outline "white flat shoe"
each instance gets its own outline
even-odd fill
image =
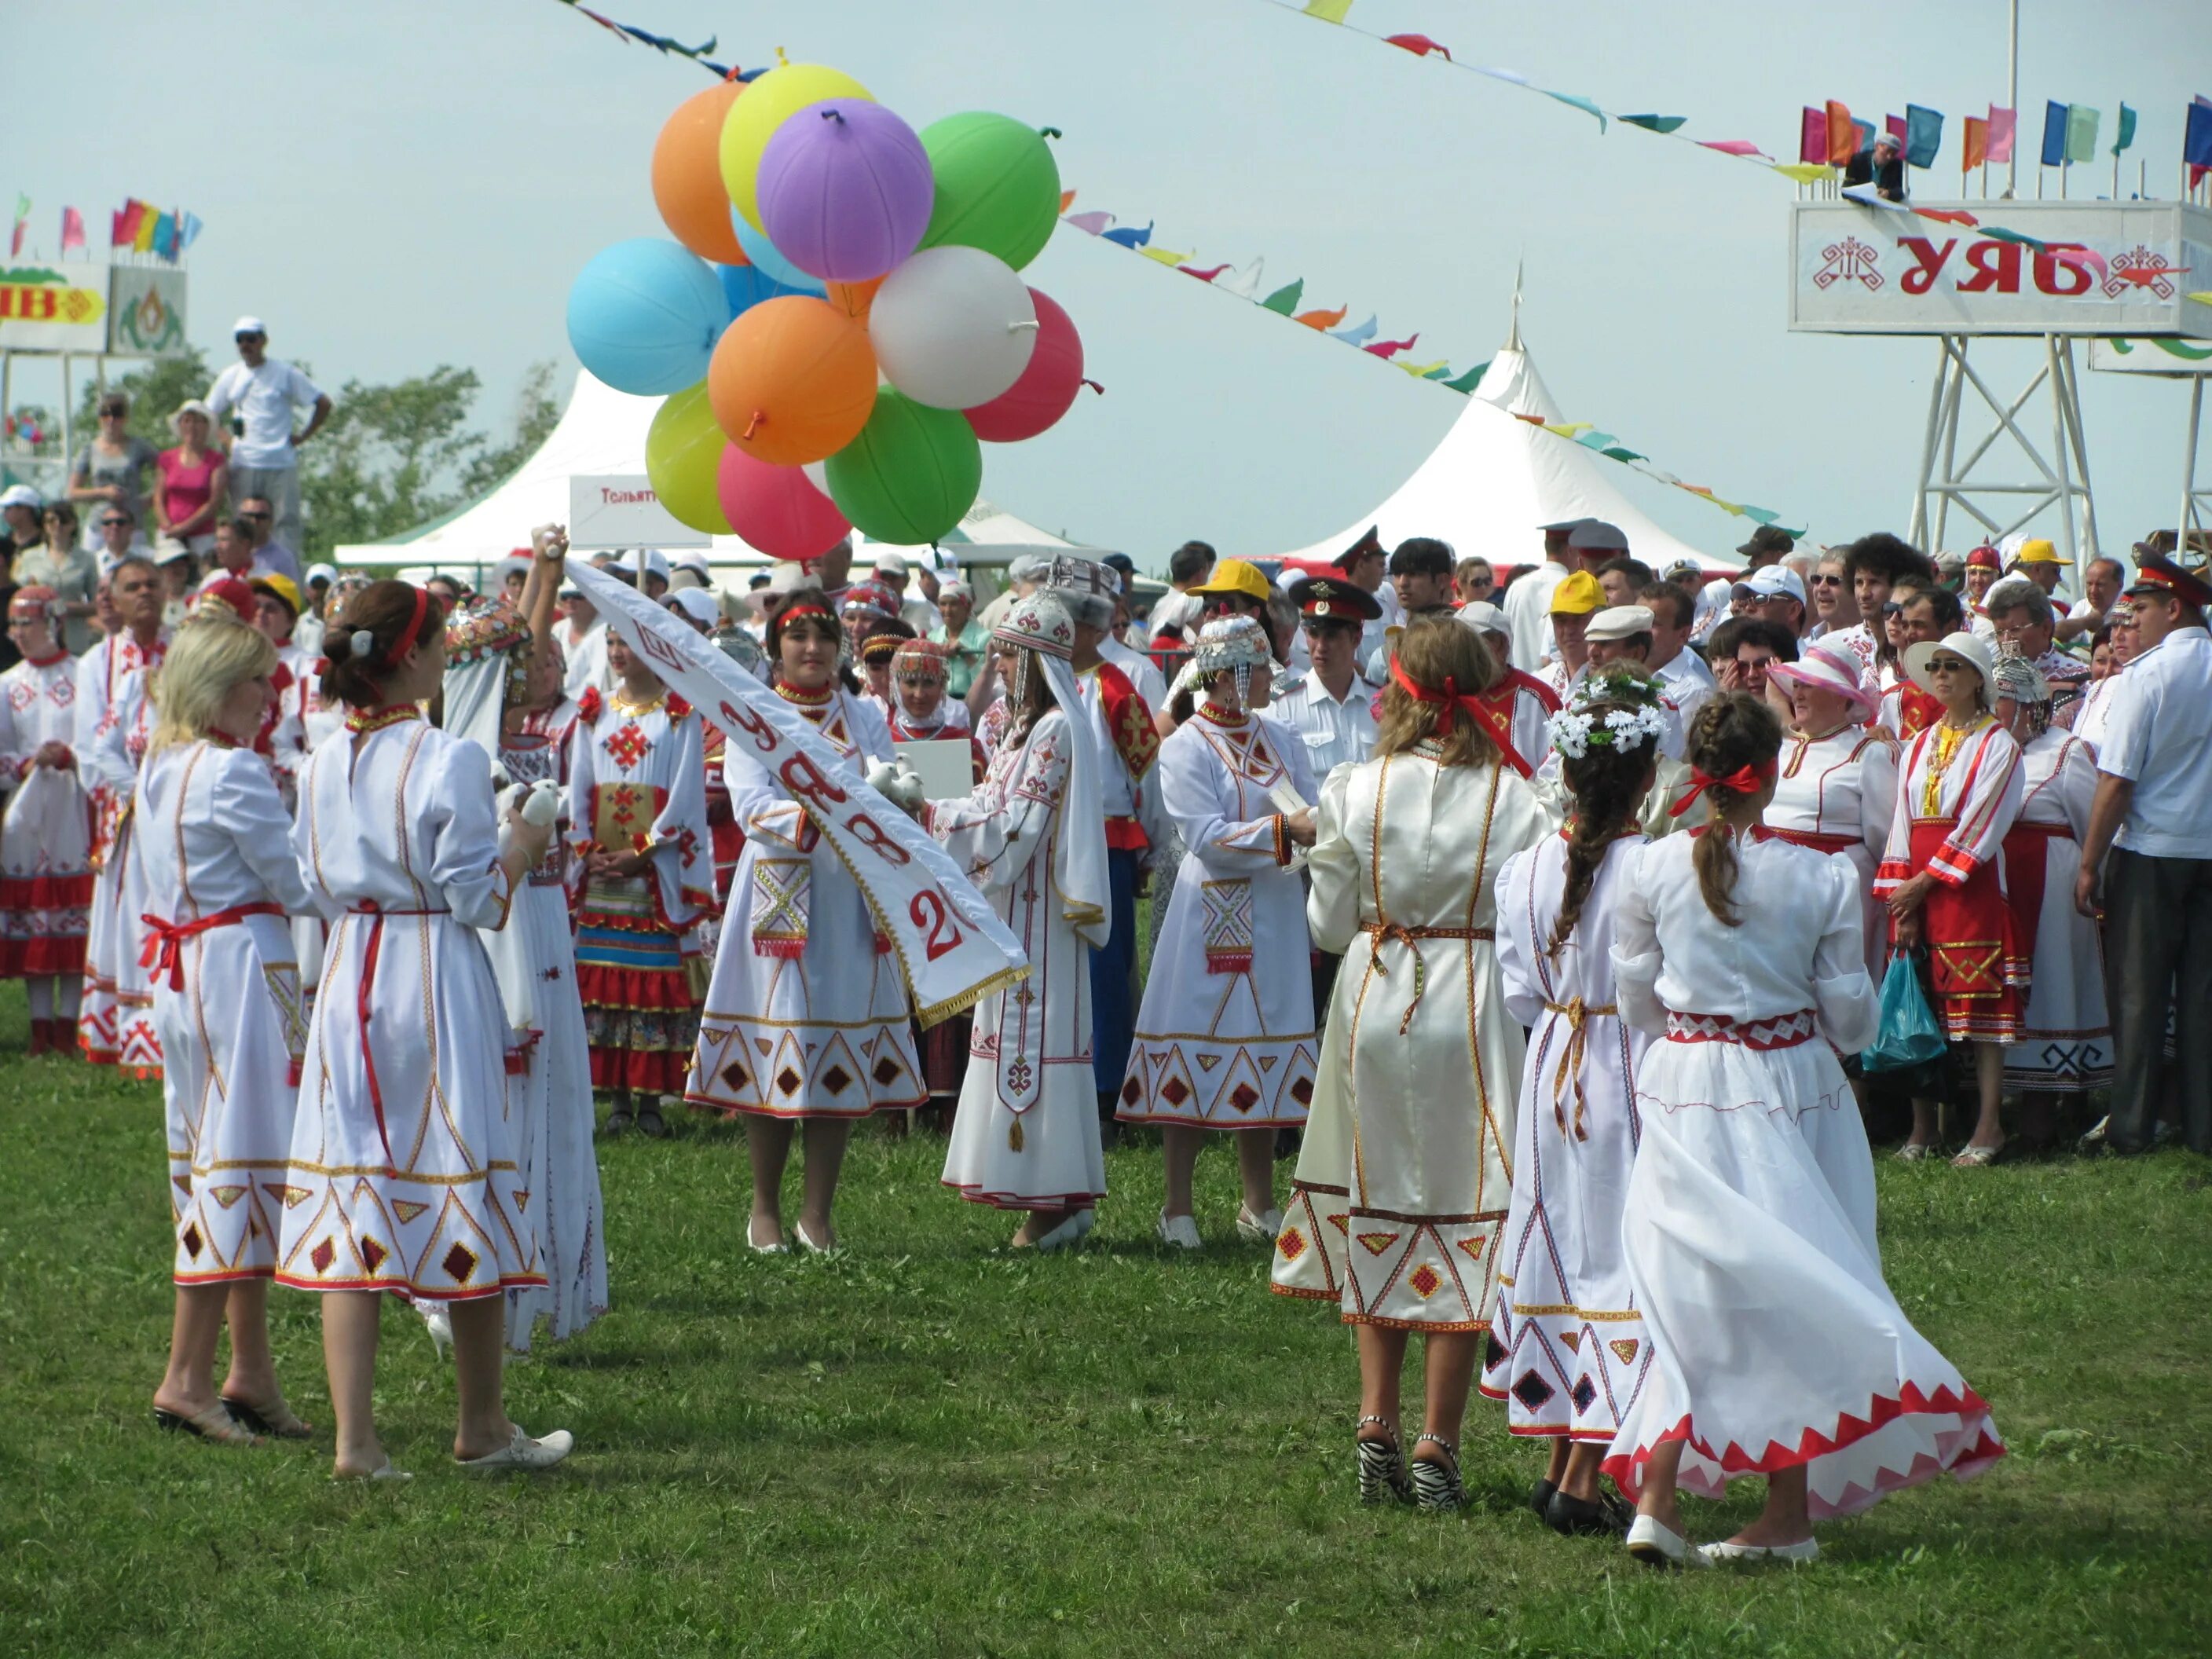
[[[331,1485],[349,1485],[362,1481],[404,1483],[414,1479],[413,1473],[397,1469],[386,1456],[386,1460],[375,1469],[362,1475],[332,1475]]]
[[[1157,1224],[1158,1236],[1163,1242],[1185,1250],[1197,1250],[1202,1248],[1202,1242],[1193,1217],[1187,1215],[1170,1218],[1162,1213]]]
[[[1699,1546],[1698,1553],[1708,1565],[1765,1560],[1771,1560],[1805,1565],[1818,1560],[1820,1550],[1817,1540],[1809,1538],[1799,1542],[1778,1546],[1763,1547],[1723,1541]]]
[[[1034,1248],[1040,1252],[1048,1252],[1073,1246],[1090,1231],[1095,1221],[1093,1211],[1086,1209],[1073,1212],[1037,1240]]]
[[[1282,1229],[1282,1214],[1279,1209],[1273,1208],[1256,1217],[1245,1206],[1241,1206],[1235,1224],[1239,1237],[1249,1242],[1273,1243]]]
[[[1654,1518],[1639,1515],[1633,1520],[1626,1535],[1626,1547],[1631,1555],[1644,1564],[1656,1567],[1710,1566],[1711,1563],[1703,1553],[1692,1550],[1685,1539]]]
[[[838,1255],[839,1246],[835,1243],[827,1245],[818,1244],[810,1237],[803,1224],[796,1224],[793,1229],[793,1236],[803,1253],[817,1256],[828,1257]]]
[[[789,1247],[780,1229],[775,1241],[771,1243],[764,1244],[755,1242],[752,1237],[749,1220],[747,1240],[749,1249],[754,1254],[761,1255],[781,1255],[789,1254]]]
[[[542,1437],[533,1438],[517,1425],[507,1446],[471,1460],[455,1460],[459,1468],[472,1471],[509,1469],[537,1471],[550,1468],[563,1461],[571,1452],[574,1443],[572,1435],[565,1430],[556,1430]]]

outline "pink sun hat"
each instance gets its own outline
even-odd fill
[[[1796,663],[1772,662],[1768,666],[1768,678],[1780,682],[1786,687],[1801,684],[1808,687],[1831,690],[1848,699],[1860,723],[1873,717],[1880,703],[1877,696],[1859,673],[1856,659],[1817,644],[1809,647]]]

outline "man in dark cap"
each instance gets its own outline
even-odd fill
[[[1748,569],[1755,569],[1779,562],[1795,550],[1794,538],[1788,532],[1771,525],[1761,525],[1754,530],[1746,543],[1740,544],[1736,551],[1746,558]]]
[[[2205,628],[2212,587],[2203,569],[2187,569],[2159,553],[2142,553],[2136,580],[2125,590],[2140,644],[2115,692],[2097,761],[2100,775],[2086,832],[2075,896],[2077,908],[2105,920],[2106,983],[2113,1029],[2115,1068],[2105,1146],[2116,1153],[2142,1152],[2152,1144],[2169,1006],[2177,1010],[2174,1097],[2191,1150],[2212,1154],[2212,637]]]
[[[1374,688],[1358,672],[1358,650],[1364,629],[1381,617],[1376,598],[1340,579],[1309,576],[1292,582],[1287,597],[1297,607],[1311,665],[1306,673],[1278,684],[1267,711],[1270,716],[1298,730],[1304,736],[1315,779],[1322,779],[1336,765],[1367,759],[1377,732],[1371,707]]]
[[[1533,672],[1550,653],[1552,643],[1547,616],[1553,587],[1581,563],[1570,545],[1573,532],[1590,520],[1577,517],[1538,526],[1543,539],[1545,563],[1517,577],[1505,591],[1501,607],[1511,629],[1511,665],[1525,672]]]

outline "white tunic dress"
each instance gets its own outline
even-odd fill
[[[1270,791],[1285,786],[1309,802],[1315,790],[1302,737],[1264,715],[1221,712],[1208,702],[1161,744],[1158,769],[1164,804],[1185,848],[1165,921],[1154,945],[1116,1114],[1121,1121],[1229,1129],[1296,1126],[1306,1120],[1317,1060],[1305,899],[1283,811]]]
[[[968,1063],[950,1140],[942,1182],[971,1200],[1007,1208],[1048,1209],[1091,1207],[1105,1195],[1105,1178],[1091,1070],[1091,945],[1061,902],[1053,882],[1069,766],[1068,743],[1084,737],[1058,708],[1043,714],[1020,747],[1001,746],[982,783],[969,798],[934,802],[926,809],[926,825],[1022,943],[1032,971],[1028,980],[990,994],[975,1005]]]
[[[1272,1268],[1276,1292],[1335,1302],[1346,1322],[1457,1333],[1486,1328],[1496,1300],[1495,1244],[1510,1206],[1514,1105],[1525,1052],[1524,1032],[1505,1006],[1494,954],[1495,872],[1506,859],[1540,841],[1553,827],[1532,787],[1504,765],[1444,768],[1424,748],[1335,770],[1321,793],[1308,913],[1316,945],[1344,955],[1325,1031],[1314,1103]]]
[[[155,930],[152,1012],[161,1042],[177,1284],[202,1284],[273,1273],[307,1024],[288,917],[311,902],[289,845],[291,820],[266,759],[249,750],[206,740],[164,750],[145,765],[133,815],[155,914],[174,932]]]
[[[1511,1433],[1609,1442],[1646,1377],[1651,1356],[1628,1279],[1620,1225],[1640,1130],[1634,1100],[1635,1066],[1650,1038],[1622,1021],[1617,1006],[1611,958],[1614,915],[1624,879],[1645,842],[1634,833],[1613,842],[1598,867],[1574,930],[1554,957],[1547,951],[1567,880],[1567,840],[1556,836],[1506,861],[1498,880],[1497,957],[1505,1005],[1514,1018],[1533,1028],[1516,1108],[1511,1204],[1497,1267],[1498,1297],[1479,1388],[1485,1396],[1506,1402]]]
[[[512,896],[499,865],[489,758],[482,749],[409,717],[362,732],[341,730],[312,752],[301,773],[292,848],[312,897],[331,926],[323,982],[312,1023],[285,1190],[277,1281],[305,1290],[392,1290],[433,1300],[473,1299],[544,1282],[506,1091],[503,1005],[477,930],[505,925]]]
[[[1813,1518],[1849,1513],[1943,1472],[1971,1475],[2002,1454],[1985,1405],[1902,1312],[1881,1275],[1872,1164],[1855,1100],[1831,1045],[1852,1052],[1872,1038],[1879,1009],[1864,963],[1856,882],[1847,863],[1777,841],[1739,842],[1735,899],[1745,925],[1727,928],[1707,909],[1692,865],[1693,836],[1676,836],[1643,850],[1623,884],[1613,955],[1623,1018],[1656,1038],[1639,1062],[1636,1085],[1643,1131],[1622,1224],[1631,1288],[1653,1350],[1650,1372],[1604,1460],[1604,1471],[1632,1498],[1656,1446],[1686,1441],[1678,1480],[1683,1491],[1717,1498],[1731,1479],[1807,1465]]]
[[[1890,831],[1895,799],[1897,756],[1895,740],[1881,726],[1847,726],[1819,738],[1785,734],[1773,799],[1764,816],[1766,833],[1847,860],[1855,871],[1862,895],[1863,927],[1870,974],[1879,984],[1887,951],[1887,910],[1873,896],[1874,879]]]
[[[2075,1093],[2107,1086],[2113,1068],[2113,1048],[2106,999],[2100,929],[2074,904],[2074,890],[2098,774],[2088,743],[2055,726],[2032,740],[2022,751],[2024,804],[2006,842],[2007,878],[2017,927],[2033,929],[2033,971],[2021,1038],[2007,1047],[2004,1077],[2008,1088]]]
[[[39,763],[39,750],[49,742],[64,744],[76,762],[76,660],[59,653],[45,663],[22,660],[0,675],[0,792],[5,792],[5,818],[0,818],[0,978],[44,977],[82,973],[92,895],[90,799],[80,762],[64,768]]]
[[[734,816],[747,838],[736,873],[685,1093],[691,1105],[787,1118],[860,1118],[876,1110],[920,1106],[929,1097],[912,1038],[906,992],[896,958],[880,945],[866,897],[836,855],[746,743],[728,744],[725,774]],[[836,689],[820,700],[789,699],[845,757],[844,769],[852,777],[895,754],[882,714],[866,697]]]
[[[104,716],[88,721],[82,702],[79,713],[80,757],[88,757],[96,806],[96,872],[88,933],[84,989],[80,1012],[79,1030],[89,1060],[128,1070],[143,1080],[161,1077],[161,1060],[149,976],[141,962],[144,932],[141,918],[152,906],[139,854],[132,812],[137,774],[149,740],[152,717],[143,667],[123,673]]]

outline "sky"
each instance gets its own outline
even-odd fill
[[[1794,334],[1786,330],[1789,183],[1772,173],[1590,117],[1514,87],[1452,71],[1261,0],[602,0],[598,9],[750,67],[788,55],[843,68],[915,125],[976,107],[1054,127],[1063,185],[1205,265],[1265,256],[1269,285],[1304,276],[1306,304],[1379,313],[1383,338],[1419,331],[1419,359],[1480,362],[1504,341],[1517,266],[1525,342],[1570,418],[1592,421],[1665,469],[1832,542],[1908,521],[1937,349],[1934,342]],[[238,313],[268,321],[273,356],[308,359],[325,387],[468,365],[484,380],[477,423],[505,423],[526,366],[548,358],[573,377],[562,308],[574,272],[609,242],[662,233],[648,187],[649,153],[665,115],[708,79],[696,64],[619,41],[556,0],[390,0],[345,7],[283,0],[20,7],[8,26],[11,141],[0,153],[0,200],[33,198],[29,254],[54,252],[61,206],[79,205],[96,238],[126,196],[188,208],[206,222],[191,256],[190,335],[220,364]],[[1104,388],[1037,441],[986,447],[985,495],[1038,525],[1158,566],[1188,537],[1250,555],[1304,546],[1357,521],[1421,463],[1463,406],[1461,398],[1064,227],[1024,276],[1069,308]],[[1778,7],[1762,0],[1500,7],[1460,0],[1357,0],[1351,21],[1379,32],[1423,31],[1473,62],[1507,67],[1613,109],[1688,114],[1693,131],[1794,156],[1799,106],[1834,96],[1877,117],[1913,100],[1948,113],[1944,163],[1955,167],[1960,118],[2006,95],[2005,0],[1932,0],[1911,9]],[[2137,0],[2112,7],[2021,0],[2022,144],[2032,149],[2045,97],[2097,105],[2136,106],[2152,195],[2173,195],[2185,103],[2212,87],[2212,13],[2201,0]],[[2087,373],[2080,377],[2102,540],[2118,548],[2175,519],[2188,397],[2179,383]],[[1664,527],[1710,552],[1733,549],[1749,524],[1620,468],[1618,486]],[[1994,341],[1973,349],[1978,368],[2018,387],[2039,345]],[[1942,165],[1914,177],[1924,198],[1951,176]],[[18,399],[53,396],[19,368]]]

